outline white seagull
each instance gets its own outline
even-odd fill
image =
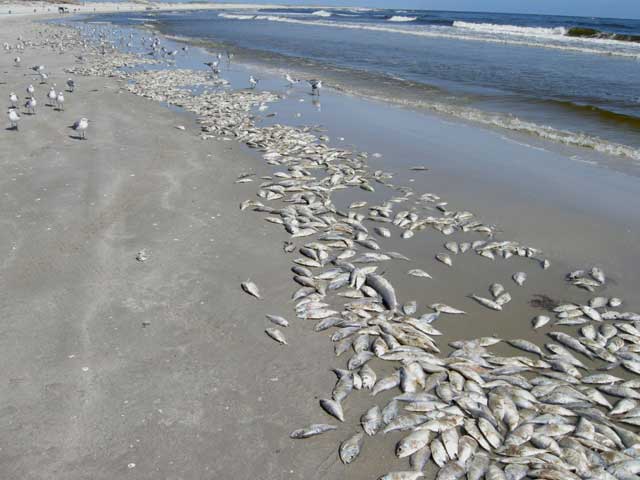
[[[312,89],[312,95],[320,95],[320,90],[322,87],[322,80],[312,79],[311,80],[307,80],[307,81],[310,85]]]
[[[251,89],[255,89],[259,81],[259,79],[254,78],[252,74],[249,79],[250,86]]]
[[[86,118],[84,117],[74,122],[72,128],[75,130],[80,133],[79,134],[80,138],[85,139],[86,139],[86,131],[88,127],[90,121]]]
[[[288,82],[289,86],[293,86],[298,83],[301,80],[295,79],[288,73],[286,73],[284,77],[287,82]]]
[[[10,103],[12,108],[16,108],[17,107],[18,99],[17,95],[13,92],[11,92],[9,98]]]
[[[57,108],[59,111],[63,111],[64,109],[64,100],[65,102],[64,96],[62,91],[59,91],[56,98],[56,102]]]
[[[18,123],[20,119],[20,117],[14,108],[10,108],[8,113],[8,117],[10,122],[11,128],[13,128],[18,131]]]
[[[46,84],[48,79],[48,75],[46,73],[42,72],[39,73],[41,81],[39,82],[42,84]]]
[[[47,105],[52,106],[54,106],[54,104],[57,98],[57,94],[54,88],[54,86],[52,86],[48,94],[49,104]]]
[[[26,90],[30,97],[31,96],[33,95],[35,90],[32,84],[30,84],[27,88]]]
[[[21,62],[21,58],[20,56],[16,56],[14,59],[14,63],[17,68],[19,66]]]
[[[37,102],[35,98],[36,97],[31,96],[25,104],[25,108],[27,109],[28,113],[35,115],[36,114],[36,110]]]

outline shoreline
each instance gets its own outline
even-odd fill
[[[52,365],[23,381],[3,407],[19,426],[41,419],[51,398],[61,397],[67,412],[37,433],[19,429],[18,440],[0,460],[0,469],[15,475],[44,478],[65,472],[69,478],[107,478],[133,470],[138,478],[155,478],[158,473],[196,479],[207,475],[280,478],[375,478],[391,469],[407,469],[406,461],[395,458],[393,445],[407,434],[398,432],[367,438],[362,457],[352,466],[341,465],[335,449],[359,428],[359,415],[373,403],[389,406],[397,391],[373,396],[350,389],[345,404],[346,421],[338,430],[304,442],[288,439],[290,431],[313,422],[338,423],[317,407],[335,385],[329,369],[357,363],[358,347],[335,360],[333,350],[343,344],[312,331],[321,300],[347,323],[328,331],[333,334],[360,325],[374,339],[382,336],[372,313],[389,314],[388,302],[354,288],[351,299],[334,295],[327,283],[366,266],[355,254],[400,251],[412,260],[378,258],[379,268],[395,287],[399,312],[416,299],[419,317],[436,301],[463,308],[468,317],[442,315],[432,326],[441,332],[429,338],[445,353],[424,358],[437,366],[452,350],[462,356],[477,346],[451,347],[450,342],[498,333],[503,339],[523,337],[541,346],[552,328],[575,334],[576,327],[551,327],[533,332],[529,320],[543,311],[531,304],[532,294],[549,294],[553,301],[573,301],[583,306],[596,294],[623,296],[625,309],[637,308],[633,265],[603,265],[612,279],[592,294],[567,283],[563,277],[574,264],[566,264],[560,254],[537,251],[526,242],[487,249],[499,257],[493,261],[481,254],[483,246],[506,239],[489,218],[491,190],[486,168],[501,168],[488,159],[464,182],[469,167],[454,156],[478,148],[496,149],[479,130],[424,116],[419,132],[434,139],[427,145],[414,141],[414,155],[426,148],[430,154],[397,159],[404,147],[390,138],[380,156],[372,136],[356,130],[350,116],[367,119],[366,128],[376,126],[377,112],[391,107],[350,99],[351,116],[339,109],[345,98],[330,91],[323,93],[319,112],[304,92],[278,93],[275,78],[264,77],[259,91],[242,90],[248,67],[237,65],[226,74],[236,89],[192,95],[180,85],[209,82],[203,72],[175,65],[154,75],[154,69],[130,70],[122,79],[78,75],[78,101],[71,92],[64,118],[82,112],[97,120],[87,142],[61,140],[62,126],[43,135],[39,133],[56,113],[46,108],[32,119],[25,116],[20,132],[1,132],[12,143],[5,184],[14,202],[1,222],[11,224],[16,252],[1,273],[11,327],[6,347],[14,357],[6,377],[23,379],[25,368],[43,367],[29,358],[42,347],[43,338],[34,338],[22,354],[23,342],[15,342],[42,321],[36,295],[65,286],[50,302],[56,309],[45,330],[59,341]],[[48,262],[32,252],[51,251],[39,223],[58,217],[55,244],[62,251],[33,293],[22,290]],[[471,292],[485,296],[490,281],[501,281],[514,298],[500,315],[467,298]],[[504,342],[490,347],[493,355],[531,359],[525,370],[539,376],[558,372]],[[264,335],[266,313],[288,317],[287,346],[278,346]],[[25,447],[35,437],[38,450],[49,451],[60,437],[72,431],[73,439],[32,468]],[[72,51],[49,65],[59,82],[68,75]],[[372,358],[379,379],[398,371],[391,358]],[[86,57],[84,67],[97,73],[113,74],[105,59]],[[412,112],[386,110],[400,130],[416,118]],[[407,210],[418,217],[407,224],[382,215],[388,209]],[[33,206],[22,192],[55,192],[54,198]],[[238,287],[250,279],[261,289],[262,302],[250,297]],[[516,217],[524,202],[514,195],[500,198]],[[524,288],[514,285],[511,275],[520,268],[530,274]],[[458,249],[467,239],[480,244],[463,254],[443,245],[453,241]],[[433,274],[433,279],[408,277],[407,270],[416,267]],[[297,286],[291,282],[291,262],[314,272],[307,276],[298,268]],[[27,393],[47,383],[47,394],[29,402]],[[150,248],[150,261],[141,263],[134,259],[139,248]],[[452,132],[465,131],[466,145],[451,145]],[[282,253],[282,241],[293,241],[300,253]],[[477,225],[468,219],[464,205],[480,211]],[[451,268],[432,258],[445,252],[454,260]],[[70,314],[69,331],[61,336],[58,323]],[[584,266],[600,265],[589,253],[581,256]],[[553,159],[548,153],[531,153],[541,164]],[[291,292],[298,291],[297,320],[292,310]],[[339,132],[348,132],[353,145],[342,146]],[[164,108],[158,100],[193,113],[185,114]],[[343,261],[332,261],[322,252],[345,254]],[[59,275],[77,265],[77,279]],[[25,173],[30,185],[10,186]],[[446,128],[445,151],[435,140]],[[535,225],[550,241],[559,235]],[[524,223],[519,233],[529,236],[534,229]],[[20,305],[30,305],[35,314],[26,316]],[[580,213],[564,209],[561,214],[578,218]],[[126,418],[115,430],[111,418]],[[67,182],[75,189],[69,196],[62,187]],[[238,203],[249,200],[247,210],[238,211]],[[24,226],[16,211],[33,221]],[[544,258],[552,259],[548,271],[541,267]],[[468,383],[475,376],[460,366]],[[54,27],[33,25],[29,28],[57,31]],[[328,124],[335,111],[343,121]],[[617,368],[610,373],[635,378]],[[438,470],[431,464],[426,471],[430,477]],[[368,208],[351,206],[365,199]],[[254,147],[251,154],[239,142]],[[423,164],[427,171],[409,169]],[[548,228],[563,226],[557,219]],[[523,153],[525,146],[507,151]],[[62,208],[72,212],[60,218]]]

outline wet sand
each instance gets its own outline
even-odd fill
[[[330,420],[316,404],[335,384],[330,368],[343,366],[344,360],[334,358],[328,332],[313,333],[311,323],[293,319],[291,258],[282,251],[282,241],[289,237],[255,213],[239,211],[238,203],[255,195],[256,183],[233,184],[240,173],[269,174],[272,170],[236,142],[202,141],[194,117],[127,93],[116,79],[78,77],[78,90],[68,96],[64,113],[43,106],[46,91],[40,88],[38,115],[23,115],[20,132],[0,130],[3,205],[1,221],[2,363],[0,418],[10,435],[0,435],[0,471],[10,478],[219,478],[372,478],[407,463],[396,458],[390,445],[402,436],[398,432],[369,439],[360,459],[347,468],[336,457],[337,444],[355,432],[360,414],[372,404],[367,394],[352,395],[346,404],[347,422],[337,431],[308,441],[292,442],[287,433],[306,424]],[[467,310],[468,317],[444,317],[435,325],[445,333],[438,342],[496,333],[503,337],[525,337],[542,346],[547,330],[532,333],[529,321],[539,311],[528,304],[533,292],[581,302],[592,296],[567,285],[562,276],[571,268],[601,264],[616,281],[602,293],[622,296],[634,309],[633,286],[638,275],[634,234],[616,235],[615,202],[601,214],[595,208],[583,213],[550,195],[539,205],[536,184],[514,187],[513,175],[505,173],[506,154],[515,156],[525,172],[523,151],[539,162],[538,174],[552,172],[556,153],[543,153],[507,142],[492,144],[481,130],[428,117],[417,135],[432,134],[434,139],[409,151],[391,141],[375,144],[372,135],[359,134],[338,105],[345,100],[331,94],[323,96],[321,113],[309,105],[307,93],[294,94],[290,102],[273,105],[278,121],[326,125],[332,138],[343,133],[347,142],[385,154],[369,163],[398,173],[396,182],[418,183],[413,188],[440,194],[456,208],[474,210],[484,221],[499,223],[505,237],[525,241],[546,250],[553,266],[546,272],[523,258],[497,263],[472,254],[454,258],[454,269],[433,260],[445,241],[464,239],[426,233],[410,239],[378,239],[386,250],[397,250],[412,258],[411,263],[389,261],[384,270],[400,293],[399,301],[417,300],[420,312],[436,300]],[[62,56],[37,50],[24,52],[22,68],[12,67],[12,55],[2,55],[3,99],[14,88],[22,97],[30,65],[44,62],[59,86],[69,77],[61,69],[73,63],[72,51]],[[465,297],[472,293],[487,296],[488,285],[497,280],[505,285],[514,298],[507,312],[493,313]],[[264,335],[266,313],[283,315],[293,321],[286,332],[290,345],[280,348]],[[74,139],[68,125],[82,115],[94,120],[84,141]],[[0,41],[11,41],[34,27],[26,21],[14,22],[0,33]],[[465,138],[482,140],[487,153],[473,157],[478,144],[452,141],[453,130],[468,128]],[[258,284],[265,300],[259,301],[245,295],[238,285],[249,278]],[[470,164],[454,161],[467,154],[477,163],[499,153],[495,164],[466,171]],[[526,290],[515,286],[509,276],[521,269],[530,274]],[[583,194],[594,184],[587,170],[577,167]],[[397,193],[382,188],[361,200],[382,201]],[[434,276],[433,280],[407,277],[408,268],[422,268]],[[619,215],[635,233],[638,223],[631,210]],[[606,175],[610,186],[603,196],[611,200],[614,185],[633,185]],[[352,115],[375,112],[381,105],[364,103]],[[303,117],[293,116],[298,98],[307,98]],[[392,391],[378,395],[374,402],[383,406],[393,395]],[[429,172],[407,172],[408,165],[430,166]],[[341,209],[357,198],[336,196]],[[149,251],[147,262],[135,261],[141,248]],[[382,377],[386,361],[373,365]],[[373,120],[358,125],[363,131],[375,124]],[[561,163],[569,179],[572,164]]]

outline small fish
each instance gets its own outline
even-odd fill
[[[418,277],[429,278],[433,278],[428,273],[423,270],[419,269],[413,269],[406,272],[410,275]]]
[[[463,311],[442,303],[435,303],[430,306],[430,308],[431,308],[437,312],[449,314],[465,314],[467,313]]]
[[[527,277],[526,273],[522,272],[516,272],[512,277],[515,283],[520,286],[523,286],[527,278]]]
[[[496,303],[502,306],[503,306],[510,302],[512,299],[511,295],[507,292],[504,292],[495,299]]]
[[[540,348],[536,345],[526,340],[522,339],[515,339],[511,340],[507,340],[507,343],[516,348],[532,353],[539,355],[542,357],[544,354]]]
[[[265,317],[273,323],[280,326],[284,327],[288,327],[289,326],[289,322],[284,318],[280,316],[268,314]]]
[[[377,406],[372,407],[361,417],[360,421],[364,431],[368,436],[373,436],[379,431],[383,424],[382,415],[381,409]]]
[[[501,294],[505,292],[505,290],[504,286],[498,283],[495,283],[490,286],[490,290],[495,299],[501,295]]]
[[[287,343],[286,339],[284,335],[279,329],[275,328],[268,328],[264,330],[266,334],[278,343],[286,345]]]
[[[290,438],[295,439],[305,439],[331,431],[335,430],[338,428],[332,425],[326,424],[312,424],[308,426],[294,431],[290,433]]]
[[[448,254],[442,253],[438,253],[435,258],[442,263],[448,266],[452,267],[453,263],[451,258]]]
[[[362,433],[358,433],[343,442],[340,446],[339,450],[339,454],[341,461],[345,464],[350,464],[357,458],[361,451],[363,443],[364,436]]]
[[[498,311],[502,311],[503,307],[498,303],[495,301],[482,297],[475,295],[471,295],[471,299],[472,298],[482,305],[488,308]]]
[[[533,328],[536,329],[543,327],[545,325],[551,320],[550,317],[543,315],[537,315],[532,321]]]
[[[601,268],[595,267],[593,267],[590,273],[591,277],[602,285],[606,284],[606,280],[604,272]]]
[[[261,299],[260,293],[258,288],[256,284],[249,280],[247,281],[242,283],[241,286],[244,291],[249,294],[259,299]]]
[[[342,422],[344,422],[344,415],[342,407],[340,403],[332,399],[320,399],[319,403],[326,412]]]

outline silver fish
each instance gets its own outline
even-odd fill
[[[304,439],[308,438],[325,433],[325,432],[332,431],[337,429],[337,427],[332,425],[326,424],[312,424],[308,426],[294,431],[290,433],[290,438],[297,439]]]
[[[264,330],[267,335],[278,343],[286,345],[287,343],[286,337],[284,335],[279,329],[275,328],[268,328]]]
[[[498,311],[502,311],[502,305],[492,300],[482,297],[475,295],[471,295],[471,299],[472,298],[482,305],[488,308]]]
[[[523,286],[527,278],[527,274],[523,272],[516,272],[512,277],[515,283],[520,286]]]
[[[249,280],[241,283],[241,286],[244,291],[249,294],[259,299],[261,299],[260,293],[258,288],[256,284]]]
[[[340,403],[332,399],[321,399],[319,402],[321,406],[326,412],[342,422],[344,422],[344,415],[342,407]]]
[[[357,458],[361,451],[363,443],[364,436],[362,433],[358,433],[343,442],[340,446],[339,451],[339,456],[341,460],[344,464],[350,464]]]

